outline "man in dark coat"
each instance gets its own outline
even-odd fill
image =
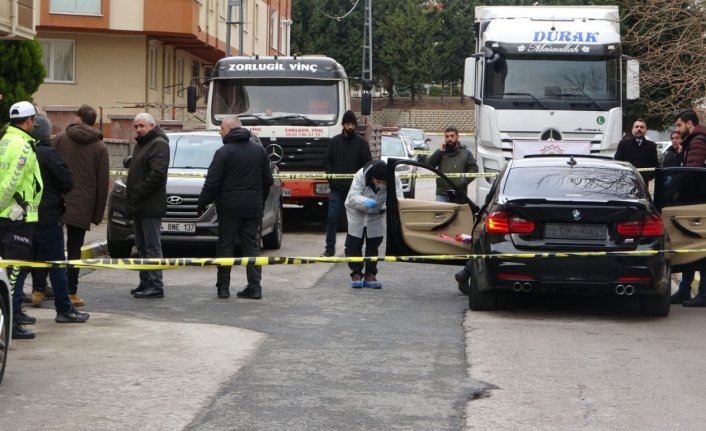
[[[693,110],[687,110],[679,113],[676,118],[677,131],[681,134],[682,139],[683,155],[682,166],[693,167],[706,167],[706,127],[700,124],[698,116]],[[687,270],[682,272],[682,279],[680,283],[678,291],[671,296],[671,304],[681,303],[686,307],[706,307],[706,271],[700,271],[700,281],[697,295],[691,299],[691,285],[695,276],[695,270]],[[700,202],[703,191],[703,185],[687,184],[687,186],[696,187],[693,191]]]
[[[133,124],[136,134],[136,144],[130,161],[126,185],[129,216],[133,218],[136,247],[140,258],[162,258],[161,236],[161,219],[166,213],[166,186],[170,156],[168,138],[149,113],[136,114]],[[164,298],[162,270],[140,270],[140,285],[131,291],[135,298]]]
[[[662,165],[664,167],[677,167],[683,165],[683,150],[681,133],[678,131],[673,131],[670,135],[671,146],[665,150]]]
[[[655,142],[646,139],[647,126],[645,121],[641,119],[637,119],[633,124],[632,133],[632,137],[621,140],[614,156],[615,160],[625,161],[629,162],[637,168],[655,168],[660,167],[657,151],[657,147]],[[654,172],[640,172],[646,184],[654,177]]]
[[[74,188],[65,197],[66,212],[63,217],[67,232],[66,245],[68,259],[80,259],[86,231],[90,229],[91,223],[98,225],[102,222],[107,200],[109,184],[109,155],[101,132],[93,127],[97,117],[96,111],[88,105],[82,105],[77,111],[73,123],[68,126],[65,132],[58,134],[53,142],[53,146],[61,157],[65,160],[73,176]],[[85,305],[85,301],[77,294],[79,275],[79,268],[71,266],[68,270],[69,295],[73,305],[78,307]]]
[[[216,253],[217,257],[234,257],[235,242],[239,240],[242,256],[255,257],[260,255],[260,241],[259,232],[264,210],[264,204],[274,181],[269,160],[263,146],[248,130],[242,127],[239,119],[234,116],[223,118],[221,125],[221,134],[224,146],[216,151],[208,170],[204,185],[199,197],[197,210],[200,215],[207,210],[207,206],[215,202],[218,221],[219,234]],[[262,299],[261,266],[250,265],[246,266],[247,286],[235,295],[240,298]],[[216,287],[218,298],[230,298],[229,292],[231,269],[230,265],[218,267]]]
[[[344,113],[342,120],[342,133],[333,137],[324,156],[324,165],[327,173],[338,174],[354,174],[369,162],[372,158],[368,142],[356,133],[357,121],[355,114],[349,110]],[[336,234],[339,220],[345,213],[344,204],[352,183],[352,179],[330,179],[329,184],[329,193],[327,219],[327,229],[325,249],[321,256],[331,257],[335,255]]]
[[[37,114],[32,134],[37,140],[37,156],[44,185],[44,188],[39,206],[39,215],[38,222],[33,226],[32,259],[39,261],[53,261],[65,259],[62,217],[64,204],[63,195],[70,191],[74,186],[71,172],[62,158],[50,145],[51,122],[42,114]],[[48,270],[54,292],[54,301],[57,314],[55,319],[56,323],[82,323],[89,319],[89,314],[78,311],[72,304],[69,298],[67,278],[67,269],[63,267],[53,267]],[[16,288],[22,289],[26,275],[30,272],[30,268],[24,268],[17,279]]]
[[[444,135],[444,139],[439,148],[427,159],[426,164],[438,169],[444,173],[478,173],[478,165],[470,149],[460,143],[458,130],[454,127],[446,127]],[[446,180],[437,177],[436,184],[436,201],[445,202],[450,202],[450,198],[446,193],[451,187]],[[462,177],[449,179],[466,194],[468,186],[475,178]]]

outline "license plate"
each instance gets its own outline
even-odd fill
[[[291,196],[291,189],[285,188],[283,188],[282,191],[282,196],[288,197]]]
[[[605,240],[607,237],[607,226],[600,224],[581,224],[559,223],[547,223],[545,226],[545,239],[574,239],[597,240]]]
[[[161,222],[161,231],[164,232],[192,233],[196,232],[196,223],[164,222]]]

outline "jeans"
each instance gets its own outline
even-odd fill
[[[81,249],[84,243],[84,241],[86,230],[82,228],[70,225],[67,225],[66,229],[67,233],[66,245],[68,260],[75,260],[81,258]],[[76,294],[78,289],[79,267],[71,267],[67,269],[69,295],[70,294]]]
[[[230,216],[217,209],[219,224],[219,234],[216,252],[216,257],[234,257],[236,242],[239,241],[242,256],[247,257],[257,257],[260,253],[260,238],[258,234],[262,218],[242,218]],[[262,267],[253,265],[246,265],[246,272],[248,287],[257,289],[262,288],[260,287]],[[217,274],[217,287],[222,288],[229,288],[230,284],[231,266],[219,266]]]
[[[64,249],[63,225],[59,223],[46,225],[35,225],[32,249],[33,259],[38,261],[61,260],[65,260]],[[48,271],[54,293],[54,298],[55,308],[58,313],[67,313],[73,308],[69,298],[67,276],[67,268],[63,267],[54,267],[48,269]],[[16,289],[22,291],[27,274],[31,271],[30,268],[23,268],[17,278],[16,285]]]
[[[345,201],[347,196],[347,192],[331,188],[329,195],[327,218],[326,246],[325,247],[326,251],[335,252],[336,238],[338,227],[338,223],[343,212],[345,212]]]
[[[161,225],[161,217],[149,216],[139,216],[134,218],[135,244],[140,258],[163,258],[160,233]],[[152,287],[163,290],[163,270],[139,270],[140,281],[139,288],[144,289]]]
[[[687,294],[691,297],[691,285],[695,277],[695,271],[691,270],[692,271],[682,271],[682,279],[679,285],[678,293],[683,294]],[[706,296],[706,277],[705,279],[706,274],[700,271],[700,279],[698,289],[698,296]]]
[[[379,237],[371,238],[367,237],[367,229],[364,229],[363,234],[363,238],[360,238],[347,234],[345,246],[345,256],[350,257],[363,256],[362,248],[364,243],[366,244],[365,256],[378,256],[378,249],[382,242],[384,237]],[[348,265],[351,271],[351,275],[358,274],[366,275],[370,274],[375,275],[377,274],[377,262],[367,261],[369,262],[350,262]]]

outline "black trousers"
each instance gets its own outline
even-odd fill
[[[67,256],[69,260],[81,259],[81,249],[84,243],[86,229],[66,224],[67,235],[66,240]],[[79,271],[79,267],[68,267],[67,271],[69,294],[76,294],[78,289]]]
[[[345,256],[350,257],[363,256],[362,248],[365,243],[365,252],[364,256],[378,256],[378,250],[383,241],[383,237],[377,237],[371,238],[367,237],[367,229],[364,229],[363,234],[363,238],[360,238],[347,234],[345,245]],[[357,274],[366,275],[368,274],[377,275],[377,262],[350,262],[348,265],[352,275]]]
[[[242,218],[230,216],[222,211],[218,211],[219,229],[219,236],[216,251],[216,257],[231,257],[235,256],[236,244],[239,245],[241,257],[257,257],[260,253],[260,240],[259,231],[262,218]],[[253,288],[260,288],[261,276],[261,266],[249,265],[246,268],[246,272],[248,287]],[[230,287],[231,266],[218,267],[217,280],[216,285],[220,288],[226,288]]]

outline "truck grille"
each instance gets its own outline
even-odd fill
[[[324,171],[324,158],[330,139],[328,138],[285,138],[272,141],[266,138],[260,138],[265,148],[272,144],[279,145],[283,150],[284,156],[278,167],[283,171]]]

